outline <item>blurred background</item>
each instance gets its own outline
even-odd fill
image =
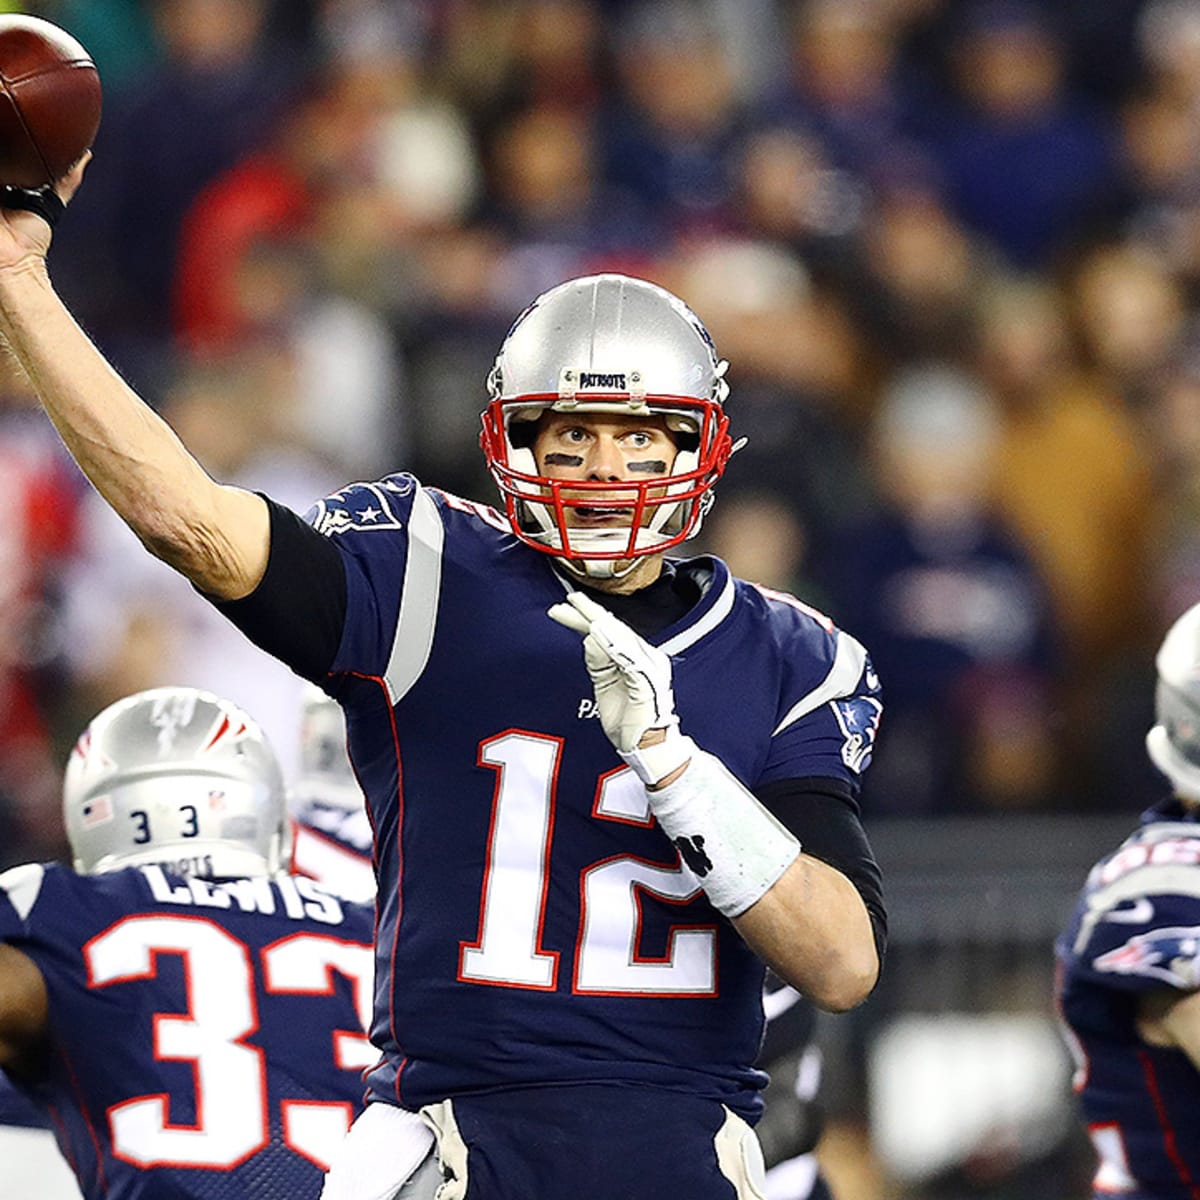
[[[885,981],[860,1011],[822,1022],[827,1127],[820,1154],[840,1200],[1085,1197],[1091,1162],[1052,1013],[1052,941],[1088,868],[1164,790],[1141,746],[1152,719],[1154,649],[1200,587],[1200,0],[49,0],[0,8],[45,16],[75,33],[96,58],[106,109],[85,185],[55,237],[50,272],[83,326],[217,477],[263,490],[300,510],[337,485],[401,469],[470,498],[493,500],[476,441],[486,373],[509,323],[536,293],[572,275],[615,268],[673,288],[698,311],[730,365],[732,428],[750,442],[731,464],[700,540],[744,577],[803,596],[868,645],[885,686],[886,722],[864,796],[865,819],[883,868],[894,933]],[[249,707],[293,765],[300,682],[258,653],[132,538],[84,484],[9,362],[0,359],[0,482],[10,502],[0,547],[0,865],[63,855],[57,779],[70,744],[93,711],[128,691],[168,682],[210,686]]]

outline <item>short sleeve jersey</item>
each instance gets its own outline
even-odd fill
[[[31,865],[0,874],[0,939],[26,953],[41,970],[49,994],[49,1061],[41,1079],[13,1081],[48,1118],[86,1200],[239,1200],[316,1200],[332,1155],[362,1103],[361,1071],[376,1058],[362,1031],[369,1016],[372,968],[370,909],[343,903],[304,878],[186,881],[150,865],[87,878],[58,865]]]
[[[1196,1112],[1200,1110],[1200,1073],[1181,1050],[1151,1045],[1138,1036],[1138,999],[1149,992],[1190,992],[1200,988],[1200,824],[1186,818],[1175,802],[1147,812],[1141,828],[1092,869],[1068,925],[1057,944],[1059,1005],[1077,1065],[1075,1087],[1100,1160],[1095,1187],[1105,1193],[1149,1193],[1157,1197],[1192,1200],[1200,1174],[1200,1142],[1195,1135]]]
[[[373,1037],[385,1060],[367,1079],[376,1097],[412,1108],[459,1094],[514,1086],[589,1081],[664,1087],[715,1098],[754,1120],[764,1076],[753,1068],[761,1039],[763,967],[705,894],[649,812],[644,788],[618,757],[600,726],[578,636],[546,616],[570,587],[548,557],[522,544],[495,510],[426,488],[404,474],[347,488],[317,505],[305,518],[337,547],[346,571],[346,612],[340,648],[322,685],[344,704],[351,758],[369,803],[379,880],[376,1003]],[[734,579],[720,559],[704,558],[676,564],[701,582],[701,598],[685,616],[650,639],[671,656],[681,727],[749,788],[802,777],[832,777],[855,789],[870,758],[881,711],[877,683],[862,645],[799,601]]]

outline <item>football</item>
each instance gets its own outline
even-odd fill
[[[99,126],[102,94],[98,72],[88,52],[74,37],[49,21],[26,15],[2,15],[0,23],[0,184],[35,189],[61,178],[92,144]]]

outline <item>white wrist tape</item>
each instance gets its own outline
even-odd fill
[[[663,741],[647,747],[618,752],[625,763],[633,769],[645,786],[651,787],[688,762],[698,750],[692,739],[681,733],[677,717],[673,717],[670,723],[665,727]]]
[[[726,768],[718,758],[696,747],[690,738],[681,737],[690,747],[691,763],[676,781],[660,789],[647,791],[651,809],[659,824],[678,849],[685,864],[693,871],[714,907],[727,917],[737,917],[763,896],[801,852],[800,843]]]

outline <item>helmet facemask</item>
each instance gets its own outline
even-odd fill
[[[723,403],[729,389],[723,377],[727,364],[717,359],[704,327],[681,301],[654,285],[612,274],[571,281],[539,298],[517,321],[503,345],[489,379],[490,402],[483,416],[482,447],[515,535],[530,546],[561,559],[574,571],[594,578],[619,577],[634,569],[639,559],[665,551],[696,534],[712,502],[712,491],[732,451]],[[662,417],[677,447],[669,472],[639,479],[585,481],[552,478],[539,471],[532,447],[538,419],[546,412]],[[570,523],[569,512],[584,509],[629,512],[630,524],[617,528],[581,528]]]

